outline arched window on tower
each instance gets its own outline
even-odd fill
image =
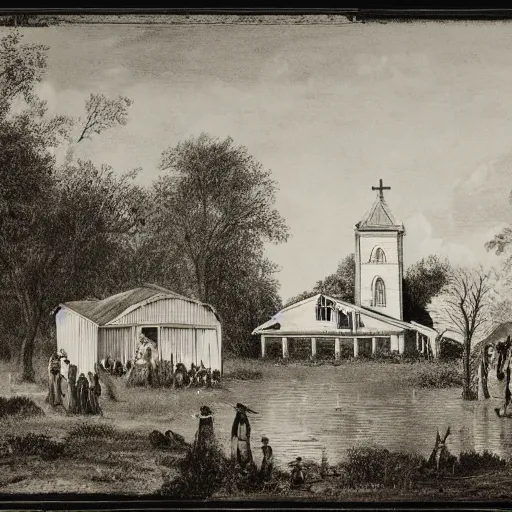
[[[370,260],[371,263],[375,263],[377,264],[382,263],[386,263],[386,257],[384,252],[382,248],[378,246],[373,249]]]
[[[331,321],[334,317],[334,303],[330,300],[326,299],[324,296],[320,296],[317,302],[316,309],[316,319],[320,321]]]
[[[386,307],[386,295],[384,281],[379,277],[375,280],[374,285],[373,295],[374,301],[374,306],[381,307]]]

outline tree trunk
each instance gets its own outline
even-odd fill
[[[463,365],[463,389],[462,396],[463,400],[474,400],[475,398],[473,390],[471,388],[471,379],[470,356],[470,351],[471,339],[464,339]]]
[[[22,381],[31,383],[35,382],[35,374],[33,366],[33,356],[36,333],[37,333],[37,323],[33,321],[32,325],[29,325],[22,344],[20,357],[22,368]]]

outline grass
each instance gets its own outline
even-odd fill
[[[362,357],[337,361],[327,360],[306,361],[302,360],[242,359],[231,359],[224,362],[225,378],[229,380],[240,374],[245,381],[249,378],[287,380],[291,377],[302,379],[309,371],[311,367],[322,367],[321,371],[340,372],[349,380],[360,378],[361,368],[365,367],[367,379],[380,379],[385,367],[386,377],[403,386],[426,388],[437,388],[462,387],[462,367],[459,361],[447,362],[418,360],[414,358],[397,360],[392,353],[388,358],[385,354],[383,357],[369,358]]]
[[[232,370],[232,371],[223,377],[227,380],[258,380],[263,378],[263,372],[260,370],[256,370],[249,368],[241,368]]]

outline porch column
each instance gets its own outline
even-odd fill
[[[399,348],[398,335],[391,335],[390,338],[390,350],[393,351],[399,351]]]
[[[316,338],[311,338],[311,353],[312,357],[316,357],[317,349],[316,342]]]
[[[288,357],[288,339],[285,337],[283,337],[282,340],[282,355],[283,359],[289,358]]]
[[[354,338],[353,341],[353,346],[354,358],[356,358],[358,357],[359,349],[358,338]]]
[[[335,338],[335,359],[338,360],[340,359],[340,338]]]
[[[266,354],[265,345],[265,336],[261,335],[261,357],[264,358],[265,358]]]
[[[402,334],[398,336],[398,350],[400,354],[403,354],[405,350],[405,334]]]
[[[375,354],[377,350],[377,339],[376,337],[372,337],[372,354]]]
[[[425,339],[423,335],[421,337],[421,353],[424,354],[425,352]]]

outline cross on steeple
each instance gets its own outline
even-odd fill
[[[372,186],[372,190],[378,190],[379,192],[380,201],[384,199],[383,191],[386,190],[391,190],[391,187],[387,187],[383,186],[383,181],[381,178],[379,181],[379,186],[377,187]]]

